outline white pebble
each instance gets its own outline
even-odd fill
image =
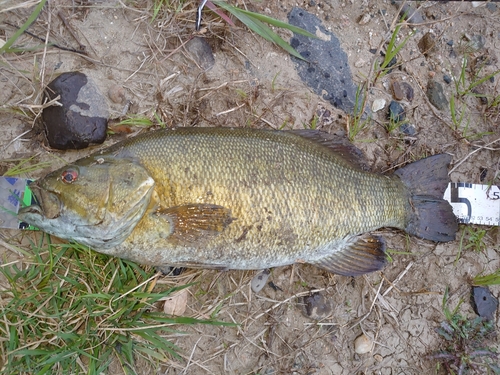
[[[382,98],[378,99],[375,99],[372,104],[372,110],[373,112],[377,112],[385,107],[386,103],[386,100]]]
[[[365,334],[362,334],[356,338],[354,342],[355,352],[358,354],[364,354],[370,352],[372,349],[373,344],[372,340],[368,338]]]
[[[257,293],[261,291],[264,287],[265,286],[270,274],[270,271],[271,270],[267,269],[260,272],[252,279],[251,284],[251,288],[254,293]]]

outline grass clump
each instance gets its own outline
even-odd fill
[[[154,304],[162,298],[186,286],[153,291],[158,276],[151,272],[147,272],[136,264],[116,258],[110,258],[75,244],[52,244],[45,234],[37,244],[32,244],[34,255],[31,262],[23,264],[14,263],[1,266],[0,272],[7,282],[0,294],[0,374],[100,374],[107,371],[112,362],[119,364],[125,374],[135,374],[135,361],[138,355],[144,357],[153,365],[167,362],[171,358],[179,358],[177,347],[161,335],[174,331],[173,325],[201,323],[212,324],[226,324],[220,322],[204,321],[186,317],[170,317],[157,311]]]
[[[433,353],[428,357],[438,361],[438,369],[443,366],[449,374],[463,375],[468,374],[500,374],[500,367],[497,363],[498,355],[494,349],[486,346],[487,341],[494,337],[494,326],[492,322],[487,321],[480,317],[472,319],[463,316],[458,312],[461,302],[452,310],[448,307],[448,289],[446,289],[442,303],[442,307],[446,320],[442,322],[440,326],[436,331],[445,341],[444,348]]]
[[[500,283],[500,269],[499,269],[494,272],[490,274],[482,275],[478,275],[473,278],[472,279],[472,284],[475,286],[484,286],[499,285]]]
[[[399,36],[400,30],[404,24],[404,17],[395,27],[388,44],[387,45],[383,59],[380,63],[376,61],[376,68],[375,66],[376,75],[373,84],[377,83],[377,80],[387,74],[393,67],[397,60],[397,55],[401,50],[407,43],[410,38],[414,35],[413,31],[408,35],[399,43],[397,43]]]
[[[212,3],[228,12],[237,18],[248,28],[266,40],[272,42],[290,54],[302,60],[305,60],[291,45],[284,40],[266,24],[276,27],[286,29],[293,32],[313,38],[316,38],[316,36],[301,28],[294,26],[271,17],[254,12],[249,11],[233,6],[224,1],[217,0],[207,1],[207,6]],[[220,15],[218,11],[216,13]]]

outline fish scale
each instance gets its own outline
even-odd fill
[[[59,193],[58,199],[40,199],[41,210],[52,201],[60,200],[62,209],[58,221],[62,230],[54,235],[72,240],[71,233],[64,233],[65,223],[75,221],[71,216],[79,202],[71,197],[71,190],[87,177],[82,176],[71,184],[64,184],[59,177],[67,168],[95,168],[96,160],[118,184],[115,188],[111,182],[109,189],[121,189],[120,175],[114,175],[114,163],[129,163],[131,173],[146,174],[154,180],[153,192],[142,191],[133,199],[143,216],[130,218],[127,226],[115,211],[100,226],[95,224],[95,235],[82,241],[95,250],[144,264],[159,265],[179,265],[228,269],[259,269],[302,262],[315,264],[330,271],[348,275],[356,275],[379,269],[385,262],[383,239],[364,233],[383,227],[411,228],[410,233],[434,240],[451,239],[451,232],[455,230],[449,205],[438,197],[422,194],[413,200],[412,189],[423,190],[421,183],[429,184],[431,191],[441,189],[433,185],[434,174],[444,174],[450,157],[437,155],[433,161],[406,167],[401,174],[388,176],[366,172],[353,163],[350,150],[327,135],[314,131],[287,132],[258,130],[243,128],[180,128],[150,132],[124,141],[54,172],[36,184],[47,195]],[[115,228],[113,232],[130,231],[124,240],[99,241],[100,235],[113,223],[119,223],[123,228]],[[445,213],[437,227],[438,233],[427,232],[433,223],[420,223],[420,217],[430,218],[440,211]],[[43,229],[47,219],[37,212],[33,217],[26,215],[22,219]],[[435,209],[428,208],[428,203],[434,199],[437,203]],[[416,175],[426,176],[415,182]]]

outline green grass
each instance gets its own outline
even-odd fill
[[[29,27],[37,18],[42,10],[47,0],[41,0],[39,4],[35,8],[31,14],[25,22],[6,42],[0,49],[0,54],[7,53],[24,51],[30,49],[24,49],[14,48],[13,46],[16,41]]]
[[[464,226],[460,239],[458,249],[457,255],[455,261],[455,266],[460,258],[463,251],[471,249],[477,252],[481,252],[485,250],[487,245],[485,241],[486,241],[487,230],[479,227]]]
[[[36,171],[45,169],[51,166],[53,164],[50,162],[42,162],[32,163],[37,156],[36,155],[29,158],[20,160],[11,160],[14,162],[20,162],[14,166],[6,171],[3,175],[6,176],[17,176]]]
[[[471,109],[470,98],[483,98],[488,100],[488,104],[485,113],[494,114],[498,109],[500,101],[500,95],[481,93],[477,93],[477,88],[484,83],[493,79],[500,74],[500,69],[491,73],[483,75],[483,66],[477,67],[477,69],[468,69],[468,63],[471,57],[467,54],[463,57],[459,75],[454,78],[455,93],[450,98],[450,110],[452,126],[454,131],[460,138],[471,141],[479,139],[487,135],[494,134],[491,132],[476,132],[470,129],[472,115],[477,109]]]
[[[500,374],[500,368],[498,365],[498,355],[494,348],[488,348],[487,343],[493,341],[494,337],[494,322],[484,321],[481,317],[471,318],[465,317],[458,312],[460,305],[463,301],[460,301],[454,309],[450,310],[448,303],[448,288],[446,288],[442,303],[442,309],[446,319],[436,331],[444,340],[440,350],[433,352],[428,358],[438,361],[437,369],[444,367],[448,374],[464,375],[465,374]]]
[[[178,358],[178,348],[162,336],[177,330],[179,325],[199,323],[217,325],[234,325],[210,320],[199,320],[187,317],[170,317],[156,311],[155,302],[189,285],[161,290],[154,288],[158,276],[152,271],[147,271],[133,263],[116,258],[110,258],[75,244],[52,244],[48,235],[38,234],[38,243],[32,243],[33,258],[29,262],[5,264],[0,267],[0,272],[7,281],[8,288],[0,292],[0,374],[97,374],[106,373],[112,361],[119,364],[125,374],[134,374],[137,356],[145,357],[152,367],[156,367],[174,357]]]
[[[376,74],[373,84],[375,84],[379,78],[383,77],[386,74],[393,68],[390,64],[393,59],[397,57],[398,54],[408,41],[414,34],[414,32],[412,32],[403,39],[399,44],[397,43],[399,34],[401,29],[404,24],[404,15],[400,22],[396,26],[391,34],[391,38],[386,48],[385,54],[383,60],[379,65],[378,61],[375,68]]]
[[[371,117],[364,118],[364,112],[366,104],[368,93],[364,89],[365,85],[357,88],[355,98],[355,102],[352,116],[348,116],[347,127],[347,132],[348,138],[352,143],[357,136],[361,132],[369,125],[371,121]]]
[[[290,54],[300,59],[305,60],[301,55],[266,24],[276,27],[286,29],[298,34],[304,35],[313,38],[317,37],[303,29],[264,15],[254,12],[247,11],[231,5],[224,1],[212,0],[212,3],[228,12],[237,18],[247,27],[266,40],[275,44]]]
[[[490,274],[482,275],[478,275],[473,278],[472,279],[472,284],[476,286],[484,286],[499,285],[500,283],[500,269],[499,269],[494,272]]]

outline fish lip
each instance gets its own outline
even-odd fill
[[[48,219],[54,219],[59,217],[62,209],[60,200],[58,194],[52,191],[43,188],[36,184],[33,184],[30,188],[35,198],[36,203],[24,208],[20,210],[20,213],[28,213],[42,216]]]
[[[43,211],[40,205],[36,204],[32,204],[32,205],[20,208],[18,214],[20,215],[33,214],[37,214],[43,216]]]

